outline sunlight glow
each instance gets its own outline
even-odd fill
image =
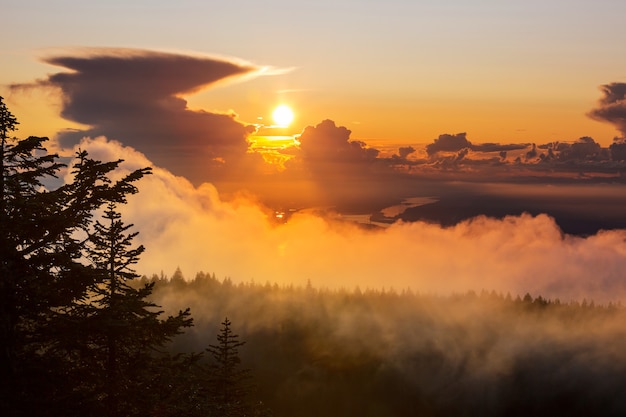
[[[284,105],[280,105],[272,112],[272,117],[274,121],[277,125],[282,127],[286,127],[290,125],[294,118],[294,114],[292,110],[288,106]]]

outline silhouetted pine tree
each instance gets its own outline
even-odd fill
[[[63,165],[54,162],[55,155],[40,155],[43,150],[42,143],[47,139],[33,137],[20,141],[8,135],[15,130],[18,122],[0,98],[0,169],[3,173],[0,177],[0,251],[1,255],[0,276],[0,369],[2,405],[13,405],[20,397],[22,368],[29,360],[41,338],[42,327],[50,317],[51,309],[70,300],[67,293],[56,292],[50,293],[54,283],[44,259],[56,255],[59,263],[66,265],[72,252],[59,253],[58,248],[63,242],[58,241],[61,236],[53,230],[55,222],[53,216],[57,211],[55,204],[58,199],[40,192],[41,178],[54,175]]]
[[[94,211],[106,203],[125,203],[127,195],[138,192],[133,183],[149,172],[148,168],[137,170],[115,182],[107,177],[122,161],[102,162],[88,158],[87,152],[79,152],[71,173],[73,178],[70,182],[50,191],[43,186],[45,180],[56,175],[65,166],[57,161],[59,156],[47,153],[43,145],[47,138],[32,137],[22,140],[10,137],[18,123],[0,97],[0,213],[0,416],[65,415],[84,414],[77,405],[99,400],[85,395],[87,390],[98,384],[88,377],[84,351],[85,321],[90,316],[84,307],[93,299],[95,284],[103,282],[103,273],[84,263],[85,236],[89,233]],[[139,299],[149,294],[149,289],[144,289],[134,296]],[[153,335],[157,341],[162,336]]]
[[[84,333],[86,337],[84,364],[88,366],[94,396],[99,398],[95,408],[101,410],[99,415],[120,416],[145,415],[153,406],[154,398],[150,389],[152,381],[163,368],[165,353],[159,349],[193,323],[188,309],[166,319],[158,318],[162,313],[155,304],[146,299],[151,295],[154,283],[147,283],[137,288],[128,284],[139,277],[132,268],[144,250],[144,246],[132,247],[133,240],[137,233],[127,233],[133,224],[124,224],[114,202],[109,204],[103,216],[103,222],[95,221],[93,233],[89,237],[87,248],[88,257],[92,262],[97,278],[90,288],[91,297],[82,305],[86,328]],[[176,361],[171,361],[173,367]]]
[[[238,349],[246,343],[239,340],[239,336],[231,331],[231,323],[228,318],[224,318],[220,332],[217,336],[218,344],[211,345],[205,350],[212,355],[213,362],[209,368],[209,399],[221,416],[240,416],[251,415],[251,409],[248,399],[251,389],[249,382],[250,378],[250,370],[242,368]]]
[[[54,177],[64,165],[56,162],[58,155],[47,153],[43,145],[47,138],[33,137],[21,140],[9,136],[19,124],[0,99],[0,219],[0,415],[15,415],[51,414],[49,403],[63,403],[66,399],[58,390],[68,380],[64,374],[66,357],[54,355],[57,347],[62,344],[67,335],[58,329],[62,317],[70,312],[72,303],[84,293],[89,278],[84,265],[79,262],[81,245],[73,235],[89,224],[92,211],[106,199],[118,199],[123,196],[95,186],[116,166],[94,164],[87,169],[77,168],[77,174],[88,175],[91,181],[64,186],[50,192],[43,187],[43,181],[48,177]]]

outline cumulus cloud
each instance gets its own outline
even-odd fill
[[[229,79],[259,72],[259,68],[249,64],[204,56],[125,49],[95,49],[82,54],[57,56],[46,59],[47,63],[69,70],[53,74],[38,84],[60,88],[63,99],[62,117],[89,126],[86,130],[60,133],[59,140],[63,146],[72,146],[85,136],[95,137],[102,135],[119,140],[142,151],[158,164],[197,183],[203,180],[215,180],[238,170],[241,160],[247,158],[247,137],[254,129],[237,121],[235,114],[221,114],[190,110],[181,96]]]
[[[558,158],[560,160],[577,160],[581,161],[588,160],[601,159],[603,156],[603,152],[601,147],[592,137],[582,137],[572,144],[560,143],[557,149],[559,151]],[[608,155],[604,155],[604,159],[608,159]]]
[[[472,144],[468,141],[466,137],[466,133],[459,133],[455,135],[445,134],[440,135],[434,142],[426,146],[426,151],[430,157],[438,152],[457,152],[465,148],[471,148]]]
[[[350,140],[351,131],[342,126],[336,126],[335,122],[331,120],[324,120],[316,126],[310,126],[306,127],[299,138],[302,161],[313,170],[318,170],[319,165],[331,164],[345,166],[349,167],[356,166],[370,165],[375,162],[379,151],[373,148],[368,148],[365,143],[360,141]]]
[[[626,139],[620,138],[615,138],[613,143],[609,147],[611,154],[611,158],[615,161],[622,161],[622,162],[626,161]]]
[[[563,234],[552,218],[545,215],[510,216],[500,220],[478,217],[447,228],[420,222],[394,224],[388,228],[375,231],[312,214],[296,213],[287,224],[275,225],[263,207],[246,200],[223,202],[215,188],[207,184],[199,188],[163,169],[155,169],[154,174],[139,182],[140,192],[129,199],[129,204],[122,208],[126,221],[134,223],[140,233],[137,240],[148,248],[137,268],[145,275],[164,271],[170,275],[178,266],[190,277],[201,270],[239,281],[273,282],[302,285],[309,279],[318,287],[409,288],[423,292],[448,293],[484,289],[517,294],[532,293],[564,300],[585,298],[600,301],[620,299],[626,295],[626,282],[622,274],[626,265],[626,230],[603,231],[588,237],[575,237]],[[80,146],[94,155],[108,159],[122,157],[126,159],[123,169],[132,169],[149,164],[145,156],[119,144],[100,138],[81,142]]]
[[[626,136],[626,83],[615,82],[601,86],[601,90],[604,96],[598,101],[598,106],[589,112],[589,116],[597,120],[608,122],[615,125],[616,129],[622,133],[622,136]]]
[[[288,176],[304,176],[310,178],[317,186],[324,201],[323,203],[337,206],[356,205],[368,206],[372,204],[384,204],[391,199],[397,199],[398,188],[394,181],[399,175],[384,158],[378,158],[380,150],[367,146],[364,142],[350,139],[351,131],[342,126],[337,126],[333,120],[325,120],[317,125],[306,127],[298,139],[300,146],[293,154],[293,158],[285,164]]]
[[[415,152],[415,148],[411,147],[413,146],[408,146],[406,147],[401,147],[399,148],[398,157],[401,159],[405,159],[411,154]]]
[[[576,176],[582,171],[603,176],[610,172],[618,178],[623,167],[607,163],[611,159],[618,161],[622,160],[621,148],[624,141],[619,138],[609,147],[604,148],[591,137],[582,137],[573,143],[563,142],[555,142],[543,144],[515,143],[510,144],[488,143],[474,144],[467,139],[466,132],[454,135],[442,134],[425,148],[430,159],[414,163],[414,173],[419,173],[420,167],[425,168],[445,169],[448,173],[452,170],[479,178],[510,177],[510,174],[519,175],[518,179],[524,181],[521,176],[533,171],[535,176],[539,173],[548,182],[567,173]],[[509,157],[516,165],[512,167],[508,162]]]

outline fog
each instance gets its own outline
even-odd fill
[[[460,294],[443,297],[406,292],[321,290],[315,288],[251,284],[235,284],[201,274],[187,285],[184,281],[157,281],[154,299],[169,310],[189,306],[195,318],[195,326],[175,342],[175,351],[201,350],[214,339],[219,322],[226,316],[232,321],[234,331],[247,343],[241,350],[243,365],[251,369],[259,384],[258,395],[278,416],[352,415],[385,416],[444,415],[550,416],[555,415],[624,415],[626,403],[620,394],[626,375],[624,311],[618,308],[593,307],[588,303],[579,304],[547,303],[541,298],[512,299],[488,292]]]

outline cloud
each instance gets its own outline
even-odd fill
[[[615,126],[617,130],[621,132],[622,136],[626,136],[626,83],[621,83],[616,82],[600,86],[604,96],[598,102],[598,106],[590,111],[588,115],[594,119],[611,123]]]
[[[522,151],[528,148],[531,144],[516,144],[482,143],[474,144],[467,139],[467,134],[464,132],[453,135],[449,134],[442,134],[430,144],[426,145],[426,151],[431,160],[443,162],[444,164],[448,164],[449,155],[444,155],[438,156],[437,153],[448,154],[455,153],[457,155],[452,159],[458,163],[463,159],[469,160],[478,158],[465,158],[470,155],[469,150],[476,154],[483,154],[498,153],[498,159],[506,159],[506,153],[510,151]],[[482,159],[485,157],[481,155],[478,159]]]
[[[431,156],[439,152],[457,152],[465,148],[471,148],[472,144],[468,141],[466,137],[466,133],[459,133],[455,135],[445,134],[440,135],[433,143],[426,146],[426,150],[429,156]]]
[[[532,145],[531,149],[527,152],[526,152],[525,156],[526,160],[532,160],[538,157],[539,154],[538,153],[537,149],[536,144],[532,144]]]
[[[558,156],[558,160],[580,160],[578,161],[591,160],[608,159],[608,152],[604,152],[604,156],[601,146],[593,138],[589,137],[582,137],[572,144],[560,143],[557,149],[559,151]]]
[[[399,173],[393,170],[390,163],[382,158],[377,158],[380,152],[377,148],[368,147],[364,142],[350,139],[351,131],[342,126],[337,126],[333,120],[325,120],[317,125],[306,127],[298,139],[300,146],[293,154],[293,158],[285,164],[287,176],[303,176],[311,179],[317,186],[324,204],[339,206],[351,205],[356,206],[360,204],[366,207],[372,204],[376,204],[397,198],[395,186],[390,179],[398,177]]]
[[[620,138],[615,138],[613,143],[609,147],[611,154],[611,159],[615,161],[619,161],[626,162],[626,139]]]
[[[368,148],[365,143],[360,141],[350,140],[351,131],[342,126],[336,126],[335,122],[331,120],[324,120],[315,127],[311,126],[306,127],[299,138],[302,159],[312,170],[317,170],[319,165],[333,164],[336,165],[343,165],[348,167],[368,165],[375,163],[379,150],[372,148]]]
[[[397,156],[401,159],[407,159],[407,157],[411,154],[415,152],[415,148],[411,147],[413,146],[408,146],[406,147],[400,147]]]
[[[550,183],[566,181],[576,181],[593,178],[599,180],[623,182],[626,158],[623,158],[622,145],[624,141],[618,137],[610,147],[603,147],[591,137],[582,137],[573,143],[563,142],[553,142],[544,144],[518,143],[505,144],[495,143],[472,143],[467,138],[467,133],[443,134],[425,147],[427,158],[406,160],[393,155],[389,159],[395,168],[419,177],[433,179],[439,177],[451,181],[512,181],[516,183],[535,183],[539,182]]]
[[[70,70],[53,74],[39,84],[59,88],[63,98],[62,117],[90,126],[86,130],[60,133],[59,140],[63,146],[73,146],[84,136],[96,137],[102,135],[119,140],[142,151],[156,163],[186,177],[196,183],[227,177],[235,172],[241,172],[242,160],[249,159],[247,137],[254,129],[237,121],[235,114],[221,114],[190,110],[182,96],[230,79],[258,73],[264,69],[248,64],[205,56],[126,49],[94,49],[82,54],[57,56],[46,59],[47,63]]]
[[[488,143],[484,143],[480,144],[472,144],[471,149],[476,152],[503,152],[524,150],[530,146],[529,144],[510,144]]]
[[[411,288],[416,291],[446,294],[484,289],[513,294],[530,293],[564,300],[588,298],[599,302],[626,297],[626,282],[622,276],[626,264],[626,230],[604,231],[584,238],[565,235],[548,215],[509,216],[499,220],[480,216],[447,228],[420,222],[394,224],[388,228],[374,231],[349,223],[309,213],[295,213],[287,224],[275,225],[266,209],[249,200],[223,201],[214,187],[206,184],[198,188],[165,170],[156,168],[153,175],[143,178],[139,185],[140,192],[129,199],[129,204],[121,208],[126,221],[134,224],[139,234],[137,241],[148,247],[138,267],[141,273],[150,274],[162,271],[169,275],[179,266],[189,278],[201,270],[242,282],[249,281],[304,285],[309,278],[317,287],[348,288]],[[99,138],[83,141],[80,146],[99,158],[126,158],[123,169],[131,169],[149,164],[144,155],[118,143]]]

